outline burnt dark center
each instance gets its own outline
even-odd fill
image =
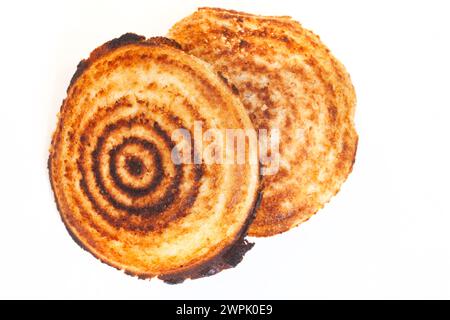
[[[139,176],[143,173],[144,169],[144,165],[142,161],[139,158],[135,157],[128,157],[126,160],[126,164],[128,172],[132,175],[135,176]]]

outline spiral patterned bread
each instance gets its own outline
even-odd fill
[[[353,122],[356,97],[350,78],[343,66],[322,43],[318,37],[288,17],[267,17],[220,9],[203,8],[174,25],[168,36],[180,44],[184,50],[208,62],[236,86],[240,96],[256,128],[280,129],[280,158],[279,169],[275,174],[264,176],[262,180],[262,200],[255,219],[248,234],[256,236],[269,236],[288,230],[306,220],[316,212],[336,194],[351,171],[354,161],[358,139]]]
[[[248,161],[244,164],[210,165],[195,162],[177,164],[170,155],[176,146],[171,134],[180,127],[192,133],[194,121],[202,121],[203,128],[234,128],[253,129],[252,124],[239,99],[209,65],[181,51],[175,42],[165,38],[146,38],[132,34],[127,34],[103,45],[92,52],[89,58],[80,63],[68,89],[67,96],[61,108],[58,125],[53,137],[49,161],[50,179],[59,211],[66,227],[77,243],[105,263],[142,278],[158,277],[170,283],[210,275],[239,263],[243,254],[252,246],[243,238],[252,219],[259,185],[258,165]],[[256,159],[257,153],[247,149],[247,157]]]

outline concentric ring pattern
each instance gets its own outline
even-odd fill
[[[175,24],[169,33],[169,37],[180,43],[184,50],[208,62],[236,86],[242,101],[257,129],[278,129],[280,133],[279,163],[271,175],[265,175],[262,180],[262,200],[255,219],[249,231],[250,236],[268,236],[286,231],[308,219],[335,195],[351,171],[355,157],[358,138],[353,122],[356,100],[354,88],[346,70],[317,36],[289,17],[260,16],[229,10],[210,8],[202,8]]]
[[[172,152],[178,145],[171,134],[180,128],[193,135],[193,124],[199,120],[205,128],[236,128],[253,129],[252,124],[238,98],[207,64],[179,50],[176,43],[164,38],[145,39],[141,36],[127,34],[96,49],[87,60],[81,62],[73,78],[59,116],[59,123],[53,138],[49,162],[51,181],[59,211],[68,230],[78,243],[104,262],[131,274],[146,278],[156,276],[171,281],[211,274],[233,265],[248,248],[243,238],[246,229],[251,220],[258,187],[258,167],[249,161],[244,164],[206,165],[199,163],[178,163],[173,161]],[[258,157],[249,149],[246,154],[250,158]]]

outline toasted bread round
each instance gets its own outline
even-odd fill
[[[53,137],[49,160],[50,179],[59,211],[66,227],[77,243],[105,263],[142,278],[158,277],[169,282],[210,275],[237,264],[251,245],[243,239],[252,218],[259,184],[258,165],[248,162],[244,164],[210,165],[199,163],[176,163],[172,153],[177,144],[171,133],[181,128],[192,134],[194,121],[201,121],[204,128],[254,128],[239,99],[209,65],[179,49],[176,43],[165,38],[146,38],[132,34],[127,34],[103,45],[91,53],[89,59],[81,61],[72,80],[60,112],[58,125]],[[248,150],[247,157],[257,159],[257,154]]]
[[[262,201],[248,234],[255,236],[269,236],[286,231],[308,219],[335,195],[351,171],[354,162],[358,139],[353,122],[356,99],[354,90],[348,74],[341,63],[334,57],[317,36],[289,17],[267,17],[214,8],[202,8],[174,25],[168,36],[181,44],[184,50],[208,62],[237,87],[241,99],[257,129],[280,129],[280,159],[278,171],[272,175],[265,175],[262,180]]]

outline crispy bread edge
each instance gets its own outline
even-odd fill
[[[54,132],[52,138],[47,165],[51,187],[59,215],[66,229],[73,240],[84,250],[88,252],[101,262],[116,269],[125,273],[125,274],[145,280],[153,278],[158,278],[168,284],[176,284],[184,282],[187,279],[196,279],[213,275],[218,273],[226,269],[233,268],[241,262],[244,256],[255,244],[245,240],[251,224],[256,216],[256,212],[261,200],[261,191],[259,187],[256,189],[252,208],[249,210],[247,219],[238,233],[231,245],[224,248],[215,256],[203,263],[195,265],[185,270],[168,274],[160,275],[140,273],[134,272],[121,267],[97,255],[88,249],[81,240],[70,228],[64,219],[60,209],[53,182],[51,166],[53,151],[53,146],[56,142],[56,138],[58,131],[58,126]],[[67,93],[78,79],[89,67],[94,62],[106,54],[113,51],[118,48],[133,44],[148,46],[170,46],[183,52],[180,45],[174,40],[164,37],[154,37],[147,39],[143,36],[132,33],[126,33],[119,37],[109,41],[92,51],[88,59],[84,59],[80,61],[67,89]],[[218,75],[229,89],[231,94],[236,95],[235,90],[222,75]],[[64,99],[60,111],[61,112],[65,103]],[[258,185],[261,178],[258,175]]]

